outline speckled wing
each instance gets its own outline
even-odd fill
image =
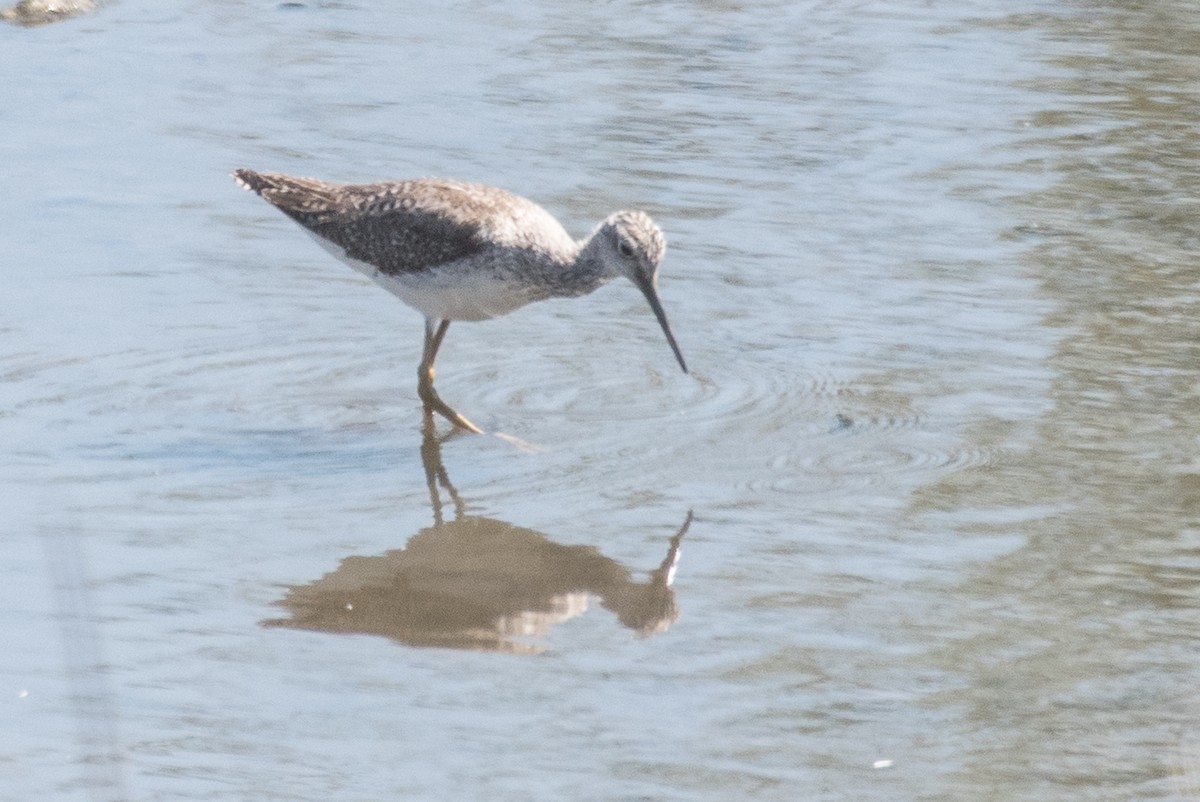
[[[473,256],[488,245],[481,225],[495,209],[483,208],[469,185],[451,181],[421,180],[354,185],[340,185],[317,180],[242,169],[234,173],[235,178],[310,231],[344,250],[347,257],[373,265],[388,276],[411,273]]]

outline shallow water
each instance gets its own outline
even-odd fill
[[[458,4],[405,13],[365,3],[202,3],[187,9],[115,0],[91,15],[43,28],[0,27],[0,155],[7,272],[0,319],[1,616],[9,647],[0,651],[0,799],[848,799],[1158,800],[1199,798],[1200,374],[1196,12],[1191,5],[854,3]],[[452,326],[438,363],[441,395],[497,436],[424,443],[413,374],[421,343],[421,319],[314,247],[292,223],[228,179],[238,165],[348,181],[439,174],[501,185],[540,201],[579,236],[617,207],[646,208],[668,233],[662,298],[693,374],[681,375],[643,299],[625,283],[577,300],[545,302],[492,322]]]

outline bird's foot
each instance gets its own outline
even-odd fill
[[[450,422],[455,428],[478,434],[484,434],[483,430],[473,424],[460,413],[442,401],[432,386],[419,386],[418,391],[424,406],[424,411],[427,418],[431,417],[432,413],[436,412]]]

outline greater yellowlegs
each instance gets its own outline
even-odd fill
[[[479,321],[505,314],[529,303],[553,297],[577,297],[591,292],[621,275],[633,282],[647,299],[684,373],[687,366],[670,329],[657,292],[658,266],[665,252],[665,240],[659,227],[642,211],[619,211],[607,217],[584,241],[573,240],[554,217],[534,202],[493,186],[437,178],[349,185],[239,168],[233,174],[238,183],[261,196],[311,233],[321,246],[425,316],[424,350],[418,370],[418,393],[428,417],[435,411],[456,426],[476,433],[481,430],[440,399],[433,386],[435,357],[451,321]]]

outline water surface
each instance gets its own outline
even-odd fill
[[[0,29],[6,283],[0,317],[1,614],[10,647],[0,651],[0,797],[74,799],[847,799],[1162,800],[1200,797],[1196,599],[1200,584],[1200,290],[1197,280],[1197,12],[1186,4],[1122,7],[1091,3],[594,3],[456,4],[403,11],[360,3],[203,3],[184,9],[126,0],[51,27]],[[238,165],[348,181],[436,174],[498,184],[540,201],[580,237],[614,208],[646,208],[669,236],[660,291],[692,373],[681,375],[643,299],[627,284],[451,330],[438,362],[442,397],[499,437],[454,437],[430,455],[415,390],[421,319],[314,247],[289,221],[228,179]],[[478,616],[474,593],[524,603]],[[454,643],[430,637],[428,621],[457,621]],[[422,636],[393,625],[419,606]],[[385,610],[378,626],[350,615],[374,604]]]

